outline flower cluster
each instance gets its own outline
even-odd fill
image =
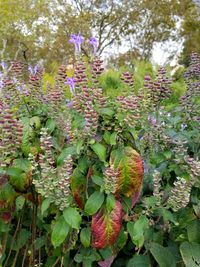
[[[178,211],[178,210],[187,206],[190,200],[191,184],[191,183],[187,181],[183,178],[181,177],[177,177],[177,179],[174,183],[174,186],[171,191],[170,196],[168,200],[168,205],[171,206],[174,211]]]
[[[8,106],[2,105],[0,117],[0,165],[1,167],[5,167],[7,162],[8,164],[12,157],[16,152],[19,148],[21,144],[23,135],[23,128],[21,122],[15,118],[13,112]]]
[[[166,74],[166,70],[164,68],[160,68],[158,71],[156,80],[154,81],[153,82],[150,76],[145,76],[145,79],[144,86],[147,91],[147,95],[153,105],[156,106],[164,99],[167,98],[169,98],[171,94],[171,91],[170,86],[172,82],[171,79],[168,78]]]
[[[161,203],[162,194],[161,189],[161,185],[162,177],[159,171],[155,170],[153,173],[153,194],[156,198],[156,205],[158,205],[158,207]]]
[[[108,166],[110,167],[105,168],[104,175],[104,183],[105,191],[107,194],[111,193],[115,193],[117,189],[117,179],[119,178],[117,178],[119,174],[119,171],[115,170],[114,171],[114,166],[112,165]]]

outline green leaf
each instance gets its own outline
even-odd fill
[[[26,159],[22,159],[18,158],[17,160],[16,158],[13,162],[13,167],[17,168],[25,172],[27,172],[31,170],[31,165],[30,161]]]
[[[14,250],[18,250],[22,248],[27,242],[29,239],[31,235],[31,233],[25,229],[22,229],[17,236],[16,242],[13,248]]]
[[[110,139],[111,133],[107,131],[106,131],[103,136],[103,138],[107,144],[110,144]]]
[[[25,198],[22,196],[18,196],[16,199],[16,210],[18,211],[22,209],[24,205],[25,201]]]
[[[106,160],[106,147],[99,143],[95,143],[94,145],[91,145],[92,150],[94,151],[101,161],[105,162]]]
[[[52,119],[48,119],[46,123],[45,128],[47,128],[51,134],[53,132],[56,126],[56,124],[54,120]]]
[[[84,247],[86,248],[90,246],[91,238],[91,232],[89,228],[83,228],[81,231],[80,236],[80,240]]]
[[[116,143],[117,133],[115,132],[111,134],[110,139],[110,145],[116,145]]]
[[[193,221],[188,225],[187,230],[188,238],[189,242],[193,242],[200,243],[200,222],[199,220],[195,220]]]
[[[104,185],[104,181],[103,178],[97,175],[93,175],[92,177],[92,181],[96,184],[100,186],[103,186]]]
[[[51,241],[54,248],[58,247],[59,245],[63,243],[63,242],[67,236],[69,232],[70,228],[66,221],[65,220],[63,216],[61,216],[56,222],[53,229],[51,237]]]
[[[200,265],[200,244],[194,243],[185,242],[181,244],[180,249],[181,255],[185,264],[186,267],[199,267]]]
[[[60,165],[62,164],[65,158],[69,155],[75,155],[76,153],[76,147],[72,146],[70,147],[68,147],[62,150],[61,154],[58,156],[57,160],[57,164]]]
[[[151,243],[150,250],[151,253],[159,265],[161,267],[175,267],[176,265],[176,260],[174,256],[169,249],[169,248],[161,246],[160,244],[155,243]]]
[[[88,199],[85,205],[85,210],[84,208],[85,212],[89,215],[92,215],[96,213],[100,208],[102,205],[104,201],[104,194],[101,192],[97,192],[99,191],[95,192],[88,198]]]
[[[29,184],[29,180],[27,176],[21,169],[17,168],[10,168],[7,170],[7,174],[10,176],[9,181],[10,183],[13,187],[21,192],[23,192]]]
[[[30,119],[30,126],[35,127],[35,129],[39,129],[41,124],[40,117],[36,116],[35,116],[31,118]]]
[[[45,245],[45,236],[41,236],[43,237],[36,238],[34,241],[35,249],[38,250]]]
[[[102,108],[101,110],[100,108],[100,113],[103,115],[108,115],[106,116],[112,117],[114,115],[114,111],[112,109],[108,108]]]
[[[142,255],[134,255],[134,257],[128,261],[127,265],[125,266],[128,267],[148,267],[150,266],[150,262],[148,256]]]
[[[49,207],[52,201],[52,199],[51,198],[47,198],[42,202],[41,208],[41,212],[42,216],[44,213]]]
[[[78,211],[76,209],[69,207],[67,208],[63,211],[63,216],[65,220],[69,225],[70,226],[73,228],[77,229],[77,231],[80,227],[80,223],[81,225],[82,218]]]
[[[115,197],[111,194],[109,194],[106,199],[106,207],[108,212],[111,212],[115,206],[116,202]]]
[[[127,228],[130,235],[133,243],[139,248],[143,246],[144,242],[144,233],[147,228],[148,230],[148,220],[146,216],[142,215],[135,223],[133,222],[128,222],[127,224]]]
[[[82,140],[78,140],[76,146],[76,152],[79,156],[81,149],[82,151],[84,141]]]

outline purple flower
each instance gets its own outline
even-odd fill
[[[73,103],[70,99],[66,99],[67,105],[68,108],[72,108],[73,107]]]
[[[75,85],[74,79],[72,76],[71,78],[67,77],[67,81],[64,83],[69,85],[71,94],[73,94],[74,96],[75,91],[74,93]]]
[[[3,60],[0,65],[1,65],[2,69],[5,70],[7,69],[7,65]]]
[[[31,75],[35,75],[38,71],[38,65],[35,65],[34,67],[30,65],[29,64],[28,70]]]
[[[182,123],[184,124],[181,124],[181,128],[182,132],[186,127],[187,129],[187,124],[186,123]]]
[[[81,49],[81,43],[83,43],[84,39],[84,37],[79,33],[78,35],[72,34],[71,33],[69,42],[74,44],[75,46],[75,51],[76,53],[80,53]]]
[[[90,37],[89,42],[93,47],[94,51],[94,54],[96,54],[98,45],[97,40],[95,37]]]

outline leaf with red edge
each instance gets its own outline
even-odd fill
[[[100,267],[110,267],[112,264],[115,258],[114,256],[110,256],[110,257],[106,259],[103,261],[99,261],[98,264]]]
[[[76,168],[72,175],[70,179],[71,179],[71,183],[70,181],[71,186],[71,190],[75,201],[79,208],[83,209],[86,201],[86,194],[85,196],[86,188],[86,180],[82,173],[78,170]]]
[[[110,213],[110,210],[109,212],[104,208],[100,209],[92,218],[91,230],[92,232],[92,246],[99,249],[104,248],[113,244],[118,236],[120,232],[122,225],[122,206],[120,202],[118,201],[117,200],[115,206]]]
[[[117,189],[115,193],[116,195],[121,194],[122,194],[128,197],[133,196],[133,203],[134,205],[139,196],[139,192],[141,191],[141,187],[143,179],[143,172],[144,174],[143,168],[142,159],[137,151],[130,147],[123,147],[125,148],[121,151],[120,149],[120,152],[116,150],[111,155],[110,161],[110,165],[114,165],[114,169],[118,171],[119,175],[118,173]]]

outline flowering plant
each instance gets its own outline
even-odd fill
[[[174,99],[175,104],[171,106],[173,83],[163,68],[159,69],[155,80],[147,75],[144,80],[144,86],[136,93],[133,75],[128,72],[122,73],[123,91],[115,98],[109,97],[101,86],[101,75],[104,70],[102,61],[96,54],[89,67],[80,56],[74,66],[73,77],[68,77],[66,66],[62,65],[58,70],[54,85],[47,85],[44,91],[44,70],[38,67],[30,68],[14,60],[3,77],[0,101],[0,226],[0,261],[3,266],[80,266],[129,266],[171,266],[195,264],[199,262],[199,219],[200,215],[199,196],[199,177],[200,173],[199,156],[199,57],[193,54],[191,64],[185,75],[188,90],[180,99]],[[84,39],[80,34],[72,35],[70,40],[75,46],[75,51],[81,53],[80,46]],[[29,70],[29,79],[22,81],[22,72]],[[18,87],[26,89],[27,94],[22,94]],[[92,38],[95,54],[97,45]]]

